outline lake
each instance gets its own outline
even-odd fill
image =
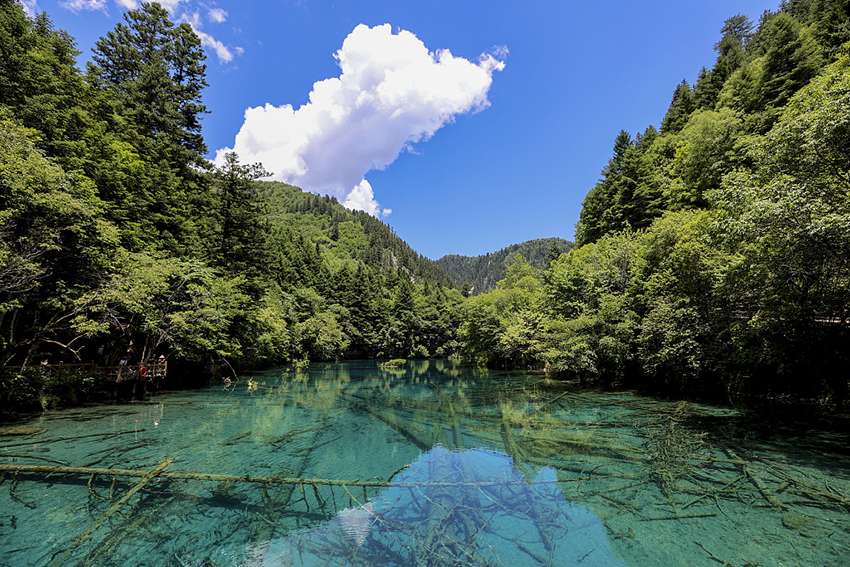
[[[137,402],[48,412],[23,422],[0,425],[0,464],[32,467],[27,471],[4,471],[0,485],[0,565],[264,566],[365,565],[735,566],[850,566],[850,446],[846,435],[827,430],[785,428],[723,407],[657,400],[628,393],[601,393],[547,379],[543,373],[480,370],[442,361],[410,361],[402,368],[389,370],[372,361],[315,365],[306,373],[284,368],[245,376],[228,386],[158,394]],[[75,474],[43,472],[35,467],[76,467]],[[118,476],[96,470],[123,469]]]

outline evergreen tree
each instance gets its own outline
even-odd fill
[[[683,80],[675,89],[671,103],[666,114],[661,123],[661,133],[675,133],[681,130],[684,126],[688,118],[695,108],[693,97],[693,93],[687,81]]]
[[[616,203],[619,211],[622,216],[622,224],[633,229],[642,229],[648,227],[656,217],[660,216],[666,208],[667,202],[661,189],[653,176],[652,165],[649,152],[659,135],[658,131],[651,125],[638,140],[636,144],[630,148],[625,155],[623,172],[616,182]]]
[[[823,49],[823,55],[830,60],[834,59],[843,52],[847,53],[843,46],[850,40],[850,0],[811,0],[810,17],[813,23],[814,34]],[[792,10],[791,14],[795,15]]]
[[[778,13],[768,24],[764,39],[765,58],[760,86],[761,108],[782,106],[798,90],[817,74],[821,64],[818,47],[812,38],[801,29],[801,25],[788,14]]]
[[[120,23],[104,37],[97,41],[88,68],[89,79],[94,85],[109,90],[115,97],[116,109],[136,126],[141,135],[153,139],[164,136],[169,143],[162,155],[178,167],[199,162],[206,150],[201,133],[200,119],[207,109],[202,103],[202,93],[207,84],[205,58],[199,39],[188,24],[175,25],[169,20],[167,11],[158,3],[146,3],[124,14],[125,23]]]
[[[92,96],[76,66],[77,51],[73,38],[62,30],[55,30],[51,21],[45,13],[41,13],[31,20],[26,16],[20,3],[14,0],[0,0],[0,64],[0,104],[9,108],[13,116],[24,125],[39,130],[38,145],[51,157],[60,158],[62,165],[72,165],[71,169],[76,169],[76,161],[84,155],[87,148],[84,140],[91,118],[85,106],[91,103]]]
[[[596,241],[604,234],[624,227],[623,219],[616,202],[618,188],[616,185],[626,167],[626,154],[633,144],[633,140],[628,132],[621,130],[614,142],[614,154],[602,172],[603,179],[589,192],[584,201],[576,231],[576,244],[580,245]]]
[[[754,25],[752,21],[744,15],[740,13],[724,21],[724,25],[721,29],[721,40],[715,46],[715,50],[722,56],[727,54],[731,46],[736,44],[746,49],[754,34]]]
[[[259,278],[269,262],[265,256],[268,227],[263,218],[262,204],[256,195],[254,181],[270,175],[261,164],[241,165],[238,156],[235,152],[228,152],[225,156],[223,165],[215,169],[214,173],[220,206],[220,227],[213,257],[217,263],[233,274],[242,274],[254,279]],[[211,235],[207,235],[212,242]]]

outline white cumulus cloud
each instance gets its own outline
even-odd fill
[[[353,210],[362,210],[376,217],[381,216],[385,217],[391,213],[392,209],[385,209],[381,210],[380,206],[374,198],[374,193],[370,183],[366,179],[362,179],[360,183],[352,189],[342,204],[346,207]]]
[[[279,179],[307,190],[336,196],[350,208],[385,214],[375,200],[372,186],[363,178],[369,170],[385,168],[414,143],[430,139],[436,131],[459,115],[482,110],[490,104],[487,98],[494,71],[504,69],[504,63],[491,55],[482,55],[477,63],[454,56],[447,50],[432,52],[412,33],[402,30],[394,34],[389,23],[371,28],[361,23],[350,33],[335,56],[341,69],[341,76],[316,82],[309,96],[309,102],[296,110],[291,105],[254,107],[246,109],[244,123],[236,137],[234,147],[219,150],[215,161],[220,163],[226,152],[236,151],[243,163],[260,162]]]

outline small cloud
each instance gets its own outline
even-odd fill
[[[195,11],[196,12],[189,12],[183,13],[180,17],[180,21],[187,23],[195,30],[199,29],[202,25],[201,22],[201,18],[199,12]]]
[[[238,47],[232,50],[221,41],[217,39],[210,34],[205,32],[201,29],[202,25],[201,17],[199,12],[188,12],[181,15],[178,20],[189,24],[201,41],[202,46],[213,50],[221,63],[229,63],[235,58],[234,51],[240,56],[244,50]]]
[[[198,29],[193,27],[194,31],[201,41],[202,46],[210,48],[214,50],[220,62],[225,63],[231,62],[234,58],[234,54],[224,43],[210,35]],[[241,55],[243,51],[242,48],[236,48],[237,53]]]
[[[124,10],[131,10],[140,8],[142,2],[139,0],[114,0],[115,5]],[[177,6],[181,3],[189,1],[190,0],[158,0],[158,3],[169,12],[172,16],[175,14]],[[82,1],[80,0],[69,0],[72,1]],[[87,0],[92,2],[95,0]]]
[[[105,13],[107,12],[106,7],[106,0],[66,0],[59,2],[59,6],[76,13],[82,11],[101,11]]]
[[[203,31],[200,14],[196,11],[178,11],[182,4],[186,4],[191,0],[158,0],[160,5],[167,10],[173,21],[189,23],[193,30],[201,40],[202,46],[214,51],[220,62],[229,64],[237,55],[241,55],[245,51],[240,47],[230,47],[210,34]],[[76,13],[83,11],[100,11],[107,14],[107,0],[60,0],[59,6]],[[226,21],[228,13],[220,8],[209,8],[208,13],[209,20],[219,23]],[[124,10],[138,9],[141,5],[140,0],[114,0],[115,5]],[[39,10],[37,0],[20,0],[27,14],[32,18]]]
[[[510,53],[508,48],[506,45],[494,46],[491,51],[491,55],[495,58],[501,61],[504,61]]]
[[[211,8],[208,13],[208,18],[212,21],[218,23],[222,23],[226,21],[228,14],[226,11],[220,8]]]
[[[346,199],[342,204],[347,208],[354,210],[359,210],[364,211],[376,217],[386,217],[393,211],[390,209],[385,209],[381,210],[379,204],[374,198],[373,190],[370,184],[366,179],[362,179],[360,183],[349,193]]]

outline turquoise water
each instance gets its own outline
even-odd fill
[[[231,386],[156,395],[142,402],[50,412],[28,421],[0,426],[0,464],[112,468],[151,471],[163,464],[163,475],[144,480],[137,477],[4,472],[0,486],[0,565],[286,566],[291,565],[426,565],[735,566],[850,566],[850,458],[846,436],[826,431],[784,431],[724,408],[658,401],[634,395],[592,393],[525,372],[490,372],[458,367],[447,361],[412,361],[403,369],[382,369],[374,361],[315,366],[308,372],[281,369],[243,377]]]

